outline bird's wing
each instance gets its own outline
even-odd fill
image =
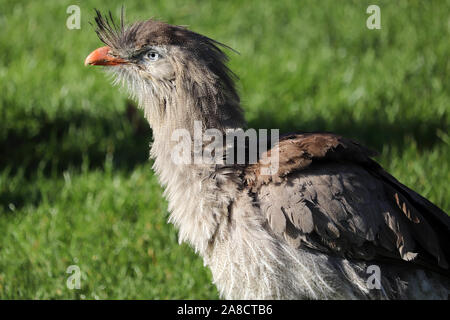
[[[291,245],[298,247],[303,246],[348,258],[368,260],[383,259],[402,261],[411,261],[431,269],[448,273],[450,254],[448,246],[450,238],[450,219],[447,214],[425,199],[396,180],[370,158],[373,154],[370,150],[350,140],[328,133],[291,134],[283,138],[255,164],[246,167],[245,179],[250,193],[254,196],[267,220],[267,225],[272,231]],[[262,169],[268,166],[267,159],[275,152],[279,153],[279,169],[273,175],[262,175]]]

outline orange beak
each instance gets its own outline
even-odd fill
[[[85,65],[98,65],[111,66],[123,64],[127,63],[127,61],[123,59],[111,56],[110,53],[111,49],[107,46],[105,46],[97,49],[90,53],[85,60]]]

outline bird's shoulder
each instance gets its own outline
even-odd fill
[[[376,152],[367,148],[356,142],[332,133],[293,133],[282,136],[277,143],[274,144],[272,148],[262,154],[258,162],[247,166],[245,170],[245,178],[247,185],[253,188],[257,188],[264,184],[281,181],[283,177],[287,177],[290,173],[308,168],[313,162],[324,161],[347,161],[369,165],[374,164],[370,157],[376,155]],[[276,170],[272,170],[272,174],[263,174],[264,170],[274,163],[276,160]]]

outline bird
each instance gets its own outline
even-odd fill
[[[327,132],[298,132],[281,135],[265,149],[259,150],[256,159],[250,160],[248,139],[237,147],[225,141],[228,133],[247,128],[236,85],[237,77],[228,67],[227,45],[180,26],[153,19],[125,23],[123,8],[119,19],[96,10],[94,27],[99,39],[105,45],[89,53],[84,65],[101,66],[112,76],[113,84],[122,85],[142,109],[154,135],[149,154],[168,203],[169,221],[177,228],[179,243],[189,243],[211,271],[213,281],[222,299],[303,299],[307,300],[338,299],[448,299],[450,290],[450,218],[444,211],[394,178],[372,158],[377,154],[355,141]],[[211,157],[214,161],[195,161],[195,156],[207,150],[209,144],[194,137],[212,132],[219,135],[214,138],[217,147]],[[225,162],[225,158],[239,150],[246,151],[244,161]],[[187,157],[173,157],[181,146]],[[271,166],[276,154],[277,166],[273,171]]]

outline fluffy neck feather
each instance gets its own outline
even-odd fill
[[[134,81],[128,78],[129,89],[137,98],[153,131],[154,142],[151,147],[150,157],[154,159],[153,167],[161,183],[165,188],[164,194],[169,203],[170,221],[179,228],[179,242],[188,241],[196,251],[203,253],[222,220],[226,220],[227,208],[237,190],[235,181],[228,176],[212,175],[215,170],[215,165],[205,164],[177,164],[172,161],[171,155],[174,147],[179,141],[172,141],[172,133],[177,129],[186,129],[190,134],[191,140],[186,142],[193,146],[194,130],[194,121],[200,121],[203,125],[202,132],[207,129],[215,128],[224,133],[227,128],[239,128],[245,126],[239,103],[239,98],[233,87],[225,88],[218,78],[212,75],[191,72],[190,77],[180,76],[173,83],[157,84],[147,81]]]

